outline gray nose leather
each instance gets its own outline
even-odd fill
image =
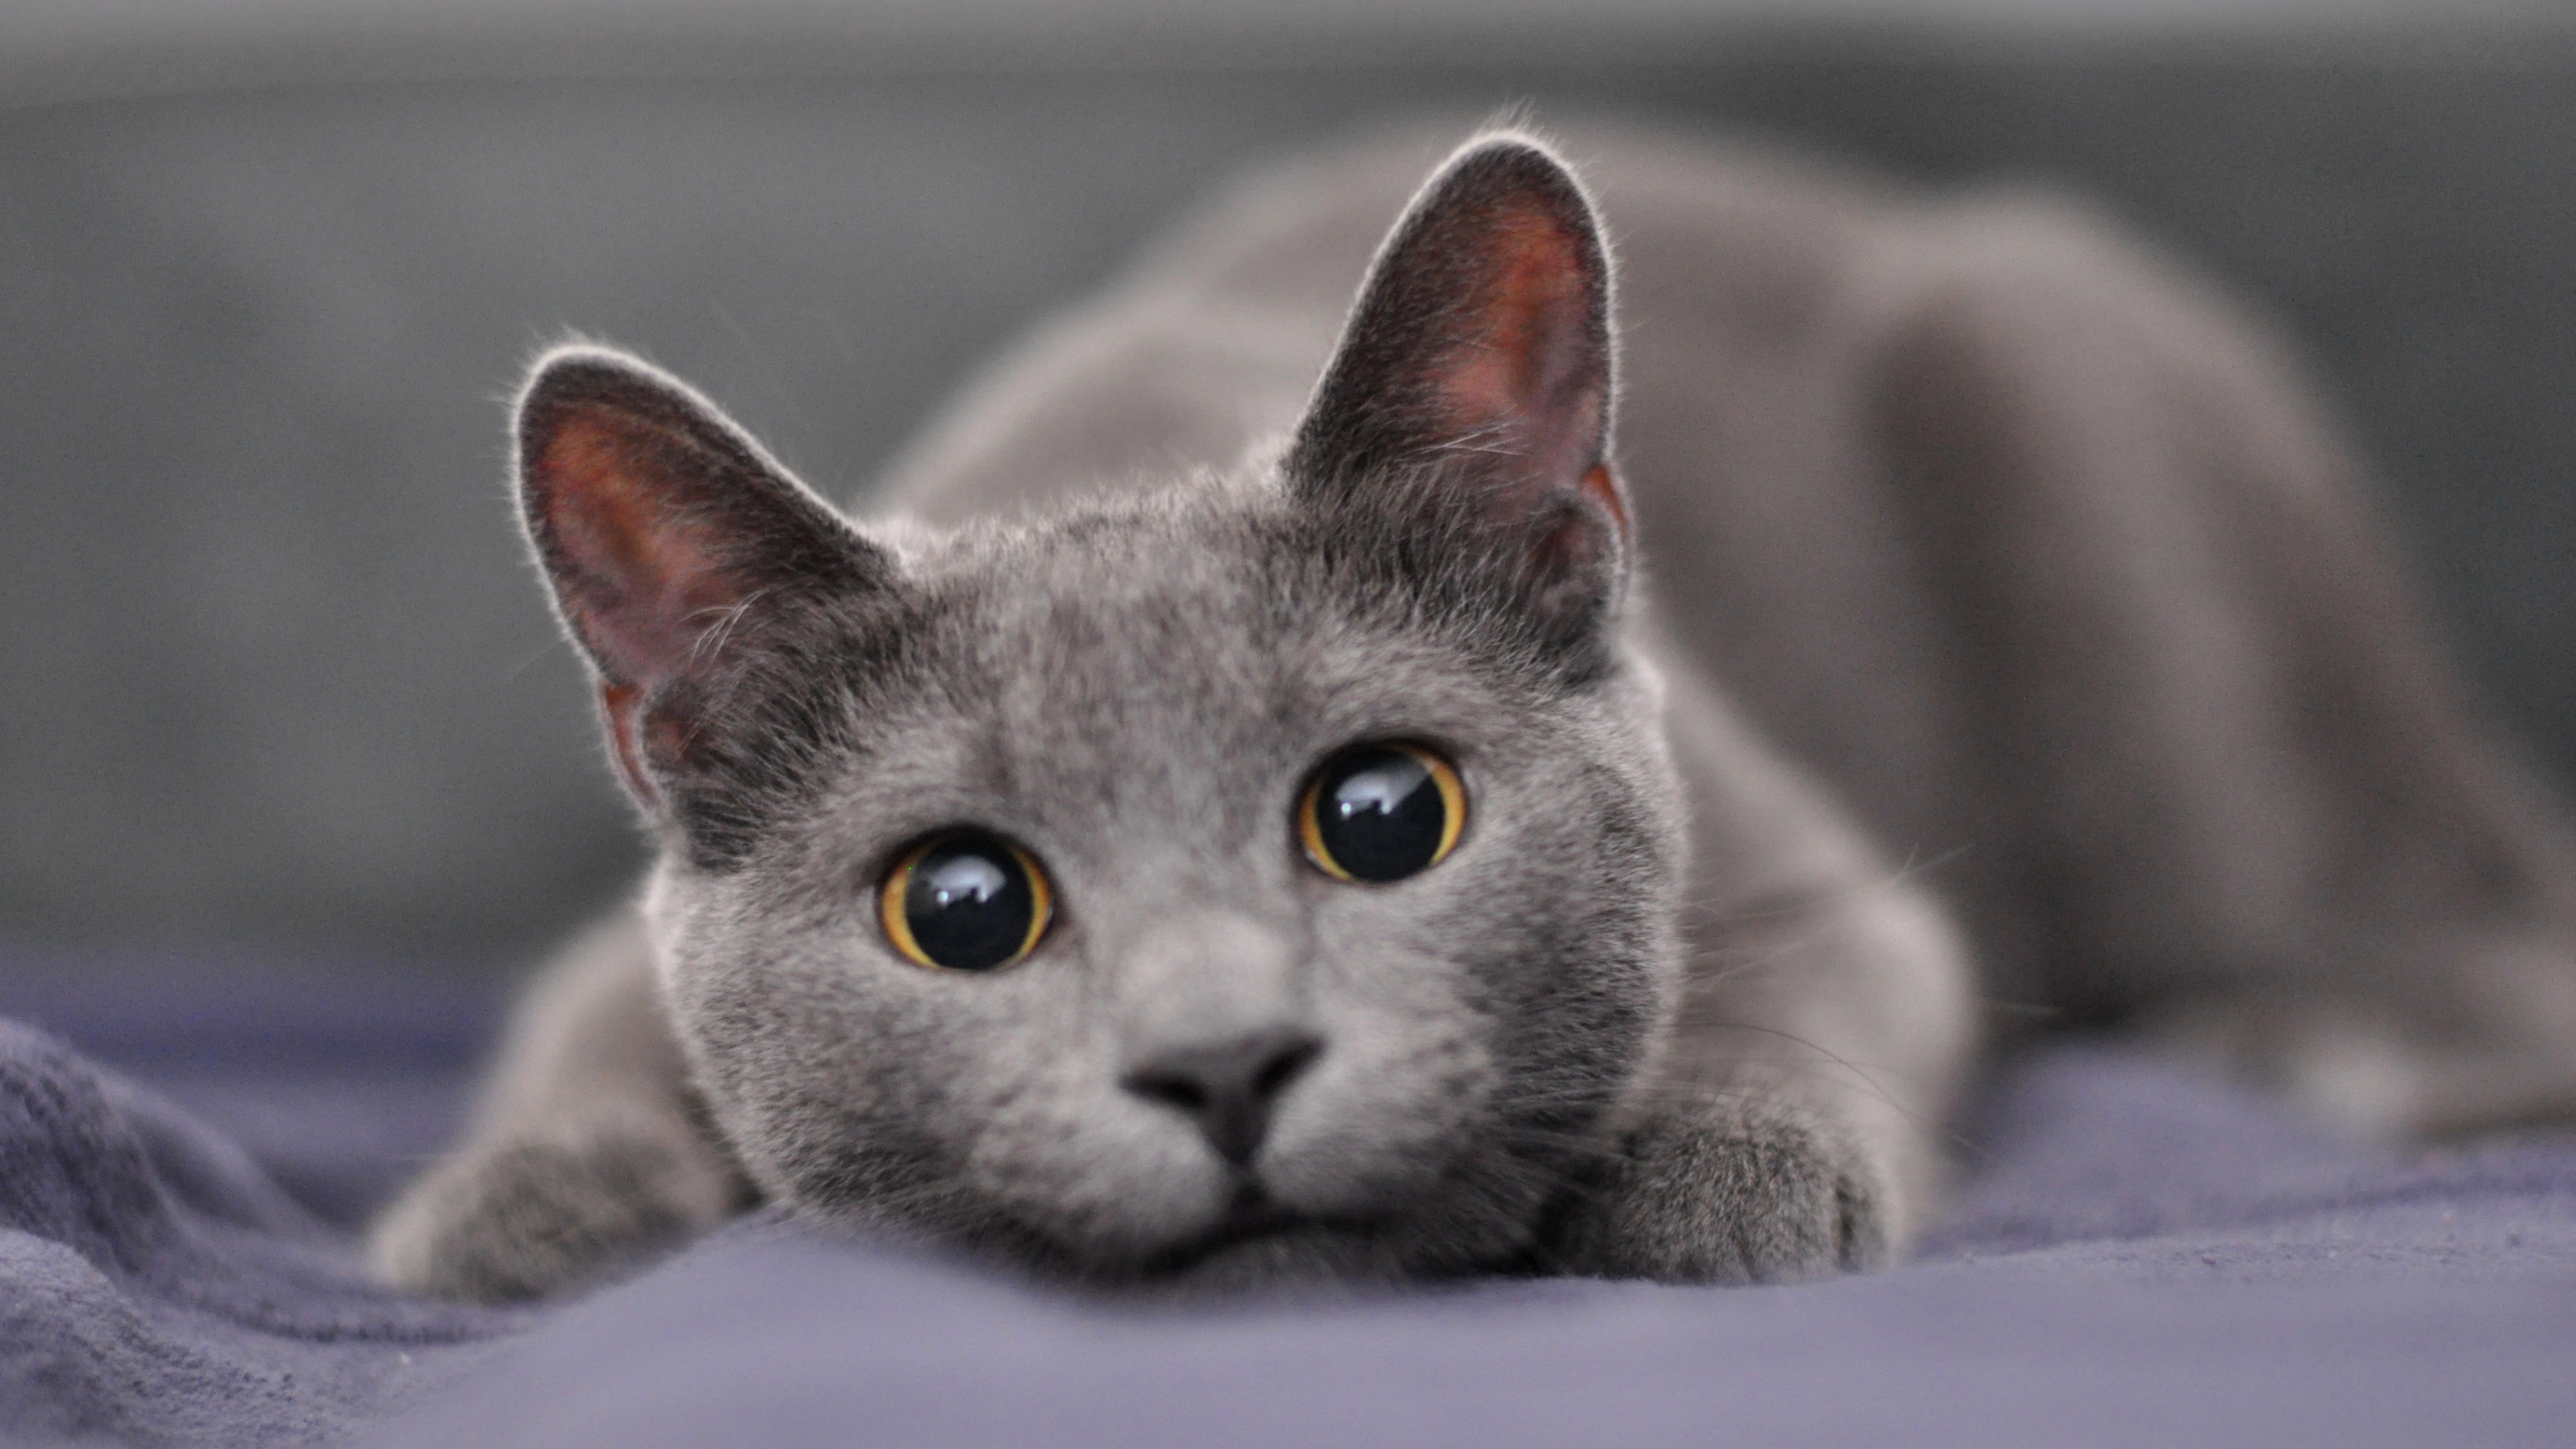
[[[1261,1030],[1222,1043],[1165,1050],[1137,1065],[1122,1081],[1127,1090],[1189,1117],[1221,1157],[1238,1166],[1248,1166],[1266,1134],[1274,1104],[1322,1051],[1322,1042],[1300,1030],[1286,1027]]]

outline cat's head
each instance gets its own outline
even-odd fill
[[[667,846],[651,900],[672,1012],[718,1122],[765,1192],[815,1216],[921,1230],[1085,1277],[1425,1272],[1497,1262],[1525,1250],[1552,1197],[1600,1145],[1673,1012],[1679,827],[1652,681],[1619,643],[1633,544],[1608,449],[1613,386],[1608,262],[1587,200],[1539,144],[1506,134],[1471,143],[1426,186],[1381,253],[1303,424],[1274,460],[1148,494],[940,536],[868,532],[842,519],[697,395],[638,361],[588,348],[543,358],[521,401],[518,466],[529,529],[568,627],[593,662],[617,768]]]

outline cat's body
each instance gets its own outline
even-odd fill
[[[1792,164],[1642,136],[1598,136],[1581,157],[1619,258],[1618,485],[1606,471],[1607,283],[1579,200],[1526,141],[1490,140],[1425,194],[1336,350],[1369,257],[1436,154],[1407,141],[1314,161],[1244,190],[976,387],[872,502],[903,519],[847,551],[792,501],[732,520],[715,492],[766,468],[655,378],[579,354],[540,370],[521,429],[534,528],[573,627],[599,663],[617,755],[671,847],[642,913],[566,959],[530,1004],[469,1144],[380,1225],[378,1255],[400,1281],[469,1296],[545,1290],[765,1196],[827,1218],[929,1233],[1087,1279],[1383,1276],[1509,1266],[1696,1279],[1768,1278],[1873,1261],[1900,1247],[1937,1195],[1944,1124],[1990,1024],[2136,1022],[2378,1132],[2446,1130],[2576,1109],[2576,867],[2554,824],[2475,730],[2363,518],[2346,459],[2278,357],[2219,301],[2068,212],[2019,199],[1917,199]],[[1064,901],[1049,947],[986,977],[892,963],[867,904],[891,847],[962,822],[1030,847]],[[1342,746],[1422,740],[1455,758],[1470,802],[1454,856],[1382,887],[1331,880],[1297,857],[1298,788]],[[1219,1041],[1271,1042],[1250,1145],[1220,1133],[1201,1066],[1178,1098],[1145,1068]]]

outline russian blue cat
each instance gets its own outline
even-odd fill
[[[1408,141],[1338,152],[1252,182],[980,381],[851,522],[685,385],[622,353],[576,345],[543,356],[518,400],[516,469],[528,536],[595,679],[612,761],[662,849],[640,902],[551,967],[522,1009],[469,1139],[378,1224],[377,1260],[394,1280],[444,1295],[509,1298],[575,1284],[763,1200],[817,1219],[977,1250],[1076,1283],[1191,1286],[1521,1271],[1767,1281],[1886,1261],[1938,1203],[1947,1119],[1980,1054],[2038,1025],[2129,1026],[2376,1132],[2453,1131],[2576,1106],[2576,868],[2559,827],[2468,713],[2361,509],[2353,465],[2271,343],[2195,280],[2069,209],[2020,197],[1921,197],[1803,164],[1646,135],[1595,136],[1584,181],[1542,140],[1500,129],[1439,161]]]

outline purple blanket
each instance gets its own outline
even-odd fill
[[[963,1267],[755,1218],[629,1282],[563,1307],[507,1312],[424,1305],[369,1286],[351,1262],[344,1219],[437,1142],[487,1011],[461,998],[200,988],[0,997],[59,1033],[0,1023],[0,1443],[531,1445],[1337,1444],[2266,1445],[2563,1445],[2576,1441],[2576,1137],[2399,1156],[2343,1143],[2255,1099],[2107,1049],[2064,1047],[2013,1070],[1974,1134],[1971,1177],[1952,1214],[1910,1265],[1874,1276],[1791,1288],[1721,1291],[1582,1282],[1511,1282],[1332,1301],[1165,1311],[1106,1306],[1028,1290]],[[114,1072],[62,1044],[65,1036],[123,1067]]]

